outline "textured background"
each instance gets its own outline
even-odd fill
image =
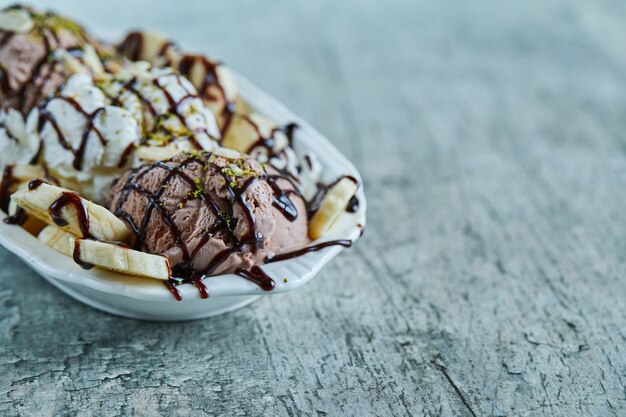
[[[0,414],[13,415],[299,415],[626,416],[626,196],[626,3],[622,1],[383,1],[290,0],[218,2],[214,1],[92,1],[54,1],[55,7],[100,30],[150,27],[171,33],[183,45],[219,57],[317,126],[347,154],[363,172],[370,208],[365,238],[330,264],[317,279],[293,294],[265,299],[235,313],[209,320],[175,324],[146,323],[116,318],[85,307],[52,288],[4,250],[0,250]]]

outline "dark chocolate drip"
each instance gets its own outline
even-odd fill
[[[164,283],[166,287],[172,294],[177,301],[182,301],[182,296],[178,289],[176,287],[175,281],[174,281],[170,279],[170,280],[164,282]]]
[[[209,295],[208,290],[206,286],[203,282],[201,277],[195,277],[193,281],[194,284],[198,290],[201,298],[205,299],[209,298]]]
[[[210,152],[204,152],[200,154],[192,154],[178,162],[157,162],[131,171],[121,191],[114,208],[114,213],[128,224],[135,237],[134,249],[142,250],[145,246],[144,235],[155,211],[159,214],[176,245],[182,252],[182,262],[174,266],[172,272],[171,287],[185,282],[194,283],[202,294],[203,288],[197,283],[212,273],[227,260],[232,253],[248,250],[255,251],[263,246],[263,237],[256,229],[256,221],[253,210],[244,199],[245,191],[256,181],[265,181],[271,184],[276,198],[280,198],[286,207],[294,207],[288,196],[282,192],[269,175],[252,176],[239,185],[222,167],[209,162]],[[193,192],[193,197],[199,199],[216,217],[215,224],[211,225],[192,251],[182,239],[181,232],[173,219],[173,214],[166,208],[162,199],[169,185],[176,177],[188,185]],[[221,204],[228,203],[228,207],[221,207],[214,198],[197,185],[198,178],[192,178],[184,171],[192,164],[199,164],[203,171],[209,169],[215,170],[223,176],[228,196]],[[215,234],[223,235],[229,247],[216,255],[203,270],[197,270],[194,266],[194,259]],[[122,209],[131,192],[141,193],[147,200],[147,205],[142,218],[138,221],[129,213]],[[156,168],[168,171],[153,193],[140,185],[142,178]],[[245,234],[239,237],[235,232],[236,224],[233,220],[235,207],[241,208],[247,225]],[[185,204],[185,199],[179,203]],[[294,208],[296,217],[298,211]]]
[[[3,67],[1,63],[0,65],[0,88],[2,92],[6,95],[8,95],[11,91],[9,76],[6,71]]]
[[[10,189],[15,182],[15,178],[13,176],[13,165],[7,165],[3,172],[2,179],[0,183],[0,209],[6,213],[8,213],[8,209],[10,201],[10,196],[11,194]]]
[[[349,201],[346,208],[346,211],[350,213],[355,213],[358,211],[360,204],[358,197],[355,194]]]
[[[86,207],[81,197],[74,193],[70,192],[62,192],[60,196],[49,206],[48,210],[52,219],[57,226],[62,227],[67,226],[68,223],[61,214],[63,208],[70,205],[74,207],[76,211],[79,228],[84,238],[92,238],[89,228],[89,215]]]
[[[47,182],[42,179],[33,179],[35,180],[31,180],[28,185],[28,189],[31,191],[35,190],[40,186],[45,183]]]
[[[283,180],[291,182],[288,176],[280,175],[267,175],[267,181],[273,191],[273,205],[278,208],[281,213],[290,221],[296,221],[299,212],[289,197],[290,194],[296,194],[302,198],[295,185],[292,182],[293,190],[284,190],[278,186],[277,181],[282,179]]]
[[[284,253],[276,255],[275,256],[266,258],[266,263],[269,263],[281,261],[298,257],[308,253],[318,251],[325,248],[333,246],[342,246],[348,248],[352,246],[352,241],[348,239],[343,239],[339,240],[335,240],[320,243],[297,250]]]
[[[267,291],[272,291],[275,287],[275,282],[270,276],[266,274],[264,270],[258,266],[255,265],[249,270],[243,268],[239,268],[235,270],[235,274],[240,276],[254,283],[259,286],[262,290]]]
[[[94,266],[93,264],[85,262],[81,259],[80,241],[77,238],[74,242],[73,255],[73,259],[75,263],[76,263],[82,268],[86,270],[92,269]]]
[[[118,49],[120,53],[126,56],[133,61],[137,61],[141,57],[141,53],[143,46],[143,37],[142,33],[138,32],[130,32],[119,46]]]
[[[25,210],[18,206],[15,213],[13,215],[9,216],[4,219],[4,223],[14,225],[21,225],[25,223],[27,219],[27,214]]]

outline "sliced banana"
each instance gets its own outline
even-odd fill
[[[260,139],[274,137],[273,151],[278,152],[289,145],[288,139],[282,134],[276,134],[277,124],[268,118],[257,113],[252,113],[247,115],[236,113],[233,118],[222,140],[222,146],[244,153],[249,153],[252,149],[259,141]]]
[[[33,216],[26,216],[25,222],[21,224],[21,227],[27,231],[31,235],[35,236],[47,225],[39,219]],[[11,200],[9,203],[8,212],[9,216],[14,216],[17,214],[18,208],[17,204]]]
[[[84,264],[91,264],[101,268],[131,275],[157,279],[162,280],[168,280],[170,277],[170,269],[169,262],[165,256],[149,254],[113,244],[90,240],[70,238],[70,245],[74,259]]]
[[[135,157],[144,162],[154,162],[167,160],[182,152],[175,144],[169,144],[165,146],[141,146],[135,150]]]
[[[28,181],[35,178],[42,178],[47,175],[42,165],[37,165],[17,164],[12,167],[12,171],[11,173],[12,177],[19,181],[19,182]]]
[[[239,114],[248,115],[254,112],[250,104],[242,98],[238,97],[235,101],[235,105],[236,113]]]
[[[104,75],[105,71],[102,63],[99,57],[95,48],[91,44],[86,44],[83,48],[83,60],[86,66],[88,66],[92,73],[96,76],[100,76]]]
[[[124,242],[129,238],[130,232],[125,223],[116,217],[107,209],[81,197],[72,191],[43,182],[35,179],[29,186],[14,193],[10,198],[13,202],[24,209],[27,213],[36,217],[50,225],[56,225],[68,232],[80,237],[84,236],[86,231],[94,238],[99,240]],[[55,208],[54,204],[59,210],[59,216],[55,219],[51,213],[51,208]],[[86,217],[86,222],[80,222],[80,216]]]
[[[358,187],[354,180],[345,176],[335,184],[332,188],[328,190],[326,194],[323,198],[318,209],[313,216],[309,224],[309,238],[316,239],[326,234],[341,214],[345,212],[348,202],[355,194]]]
[[[0,29],[20,33],[24,33],[29,31],[34,27],[34,23],[30,15],[26,10],[18,9],[11,9],[7,10],[0,11]]]
[[[73,248],[71,245],[71,240],[74,236],[67,232],[54,226],[45,226],[38,235],[38,239],[43,242],[48,246],[57,251],[71,257],[72,256]]]

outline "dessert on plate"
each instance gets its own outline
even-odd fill
[[[0,209],[6,213],[5,222],[24,229],[86,269],[95,267],[162,281],[177,299],[181,299],[177,285],[194,284],[204,299],[209,295],[203,281],[211,276],[234,273],[270,292],[275,284],[261,266],[266,263],[282,261],[334,245],[351,246],[351,240],[315,241],[325,236],[342,213],[358,210],[357,179],[345,175],[328,184],[321,184],[322,167],[314,153],[298,154],[298,126],[294,122],[281,125],[255,110],[240,97],[232,75],[224,64],[199,54],[187,54],[165,36],[149,32],[131,32],[118,45],[97,40],[85,28],[68,18],[18,5],[0,10]]]

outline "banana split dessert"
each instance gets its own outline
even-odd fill
[[[18,5],[0,10],[0,209],[7,214],[3,222],[22,227],[50,247],[70,257],[85,270],[95,267],[162,281],[177,299],[181,298],[177,285],[194,284],[203,298],[210,296],[203,281],[211,276],[234,273],[271,292],[275,282],[263,271],[262,264],[287,260],[334,245],[351,246],[351,239],[315,242],[327,234],[342,213],[358,210],[357,179],[345,175],[328,184],[321,183],[322,168],[313,153],[298,154],[298,126],[293,123],[281,125],[256,111],[240,97],[233,76],[224,65],[203,55],[185,53],[165,36],[149,32],[131,32],[118,45],[99,41],[72,19]]]

